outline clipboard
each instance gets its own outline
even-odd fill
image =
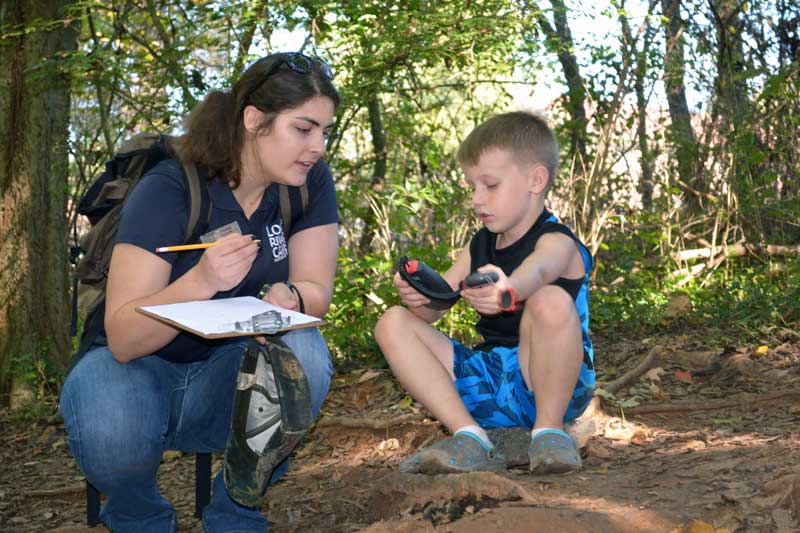
[[[322,326],[325,322],[318,318],[270,304],[255,297],[241,297],[191,301],[173,304],[137,307],[136,311],[178,328],[207,339],[212,339],[269,334],[274,333],[267,333],[237,330],[236,323],[249,321],[255,316],[270,311],[277,311],[283,319],[288,318],[289,325],[280,327],[274,334],[301,328]]]

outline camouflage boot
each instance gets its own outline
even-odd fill
[[[310,390],[305,374],[298,360],[286,344],[278,337],[269,336],[265,346],[253,341],[247,345],[237,381],[237,386],[233,406],[231,433],[224,457],[224,481],[230,496],[241,505],[257,508],[263,502],[268,483],[275,468],[289,455],[305,434],[312,423]]]

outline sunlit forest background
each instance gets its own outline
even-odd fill
[[[800,179],[800,4],[790,0],[621,0],[604,4],[577,0],[453,0],[359,1],[62,0],[50,2],[12,1],[0,5],[0,352],[0,394],[7,400],[13,383],[26,385],[38,396],[57,390],[77,340],[70,336],[72,273],[69,250],[88,223],[75,214],[76,202],[124,139],[144,130],[180,134],[182,119],[210,89],[227,88],[252,61],[271,51],[300,50],[330,62],[343,98],[326,156],[337,184],[341,221],[341,252],[334,299],[324,331],[339,366],[382,365],[371,331],[382,310],[398,301],[390,281],[400,255],[417,257],[443,270],[477,227],[454,155],[459,142],[477,123],[498,112],[527,108],[547,116],[560,139],[562,164],[548,206],[574,229],[596,256],[592,302],[593,334],[645,337],[656,331],[704,328],[742,339],[768,339],[782,329],[796,331],[800,312]],[[441,325],[445,332],[471,342],[473,313],[460,303]]]

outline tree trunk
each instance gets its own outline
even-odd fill
[[[268,6],[266,1],[256,1],[252,6],[254,13],[246,22],[242,31],[233,69],[230,78],[234,80],[238,79],[244,70],[246,59],[247,59],[258,24],[266,20],[266,24],[269,29],[268,10]]]
[[[642,47],[640,51],[629,26],[627,12],[620,15],[621,28],[624,41],[623,52],[636,57],[634,84],[637,104],[637,134],[640,153],[640,163],[641,173],[637,186],[642,199],[642,206],[645,211],[651,211],[653,202],[653,191],[654,187],[652,157],[649,146],[647,123],[647,107],[648,99],[645,93],[645,80],[647,75],[649,50],[653,37],[653,27],[648,20],[644,21],[646,25]],[[648,17],[652,11],[653,2],[651,2]],[[619,5],[624,11],[624,0]]]
[[[368,109],[373,149],[375,158],[370,186],[370,190],[376,190],[384,183],[387,169],[386,136],[382,121],[380,101],[377,95],[373,95],[368,102]],[[364,229],[359,244],[359,251],[361,256],[366,255],[374,238],[376,219],[375,214],[370,207],[364,216]]]
[[[552,0],[553,12],[553,22],[552,26],[540,9],[532,2],[522,2],[523,10],[528,10],[536,13],[539,26],[547,37],[547,47],[556,54],[563,69],[568,90],[566,105],[570,118],[569,128],[570,132],[570,157],[577,157],[576,169],[581,175],[589,167],[586,148],[586,136],[587,120],[585,108],[585,97],[586,91],[576,56],[573,52],[574,46],[567,16],[567,7],[562,0]]]
[[[773,151],[760,140],[760,127],[752,127],[753,121],[761,121],[749,102],[746,72],[748,65],[745,57],[743,43],[745,27],[743,11],[747,9],[746,3],[740,0],[709,0],[712,15],[716,24],[717,44],[717,74],[713,112],[718,125],[719,134],[731,142],[735,159],[728,162],[722,170],[737,198],[746,199],[754,190],[763,186],[760,180],[765,170],[756,159],[759,154]],[[769,238],[769,224],[758,217],[742,217],[745,227],[755,226],[760,238]]]
[[[6,0],[0,7],[0,29],[9,36],[0,46],[0,175],[0,395],[0,403],[6,403],[12,380],[12,362],[21,356],[38,368],[65,369],[71,350],[68,328],[70,311],[65,204],[68,171],[67,142],[69,107],[69,84],[63,73],[57,71],[58,59],[76,47],[76,27],[66,18],[66,8],[72,1]],[[53,61],[50,66],[42,66],[43,59]]]
[[[678,165],[678,174],[682,183],[688,185],[692,191],[707,191],[706,185],[692,176],[692,164],[695,141],[686,95],[684,80],[685,63],[683,49],[683,34],[685,30],[685,24],[680,15],[681,0],[662,0],[662,13],[669,20],[665,28],[664,81],[671,122],[669,137],[675,148],[675,154]],[[687,203],[692,211],[699,209],[699,197],[690,191]]]
[[[743,74],[746,68],[743,47],[743,38],[744,24],[741,14],[745,4],[737,0],[710,1],[712,14],[716,24],[717,36],[717,48],[716,115],[721,118],[730,131],[734,130],[740,119],[747,109],[748,103],[746,78]]]

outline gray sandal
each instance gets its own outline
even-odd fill
[[[458,473],[476,471],[501,471],[506,469],[505,457],[494,450],[489,448],[476,436],[463,432],[455,435],[432,445],[412,455],[400,462],[399,468],[400,472],[407,473],[439,474],[446,473]]]
[[[536,474],[556,474],[579,470],[582,466],[580,455],[572,438],[564,432],[559,430],[544,430],[533,438],[528,451],[528,455],[530,463],[530,471]]]

